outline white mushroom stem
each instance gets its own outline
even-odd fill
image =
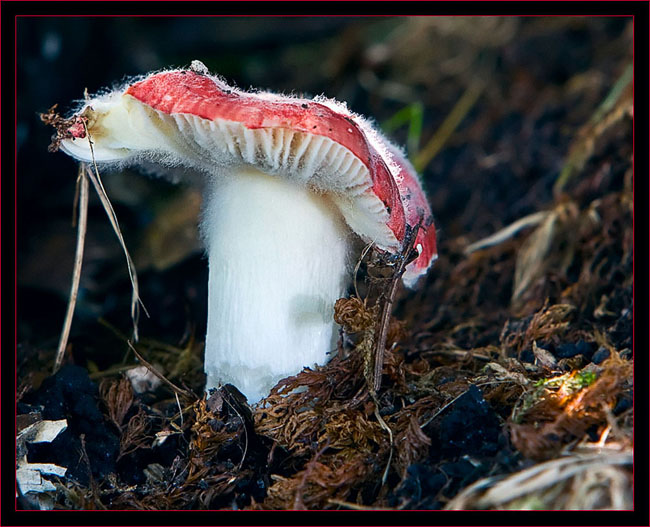
[[[344,295],[350,276],[348,254],[351,242],[350,230],[326,195],[320,195],[291,181],[268,175],[253,168],[238,168],[226,176],[220,174],[209,182],[212,187],[205,204],[202,227],[209,260],[208,315],[205,355],[206,390],[228,383],[235,384],[253,404],[266,395],[279,380],[300,371],[303,367],[326,362],[329,353],[335,350],[338,333],[333,318],[333,307],[336,300]]]

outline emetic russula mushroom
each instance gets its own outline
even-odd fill
[[[414,246],[419,254],[407,267],[402,281],[411,288],[437,257],[435,230],[430,209],[415,172],[402,153],[371,126],[368,121],[350,112],[345,104],[323,97],[308,99],[232,88],[195,61],[189,69],[168,70],[148,75],[119,89],[86,100],[59,148],[76,159],[108,167],[141,166],[201,186],[204,201],[200,228],[209,263],[207,334],[205,348],[206,391],[225,383],[234,384],[253,404],[265,396],[280,379],[297,373],[304,367],[324,363],[335,348],[338,331],[332,315],[335,301],[346,293],[359,252],[359,240],[374,244],[381,252],[398,253],[404,246],[407,231],[419,224]]]

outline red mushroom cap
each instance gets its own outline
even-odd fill
[[[415,169],[398,151],[391,151],[394,162],[399,168],[398,186],[405,210],[406,222],[409,226],[421,225],[413,246],[419,251],[418,257],[408,265],[403,278],[406,285],[413,286],[419,277],[425,274],[437,257],[437,243],[435,227],[432,213],[429,204],[417,178]]]
[[[389,212],[390,218],[387,224],[399,241],[403,240],[405,232],[404,212],[396,183],[381,156],[368,142],[360,127],[351,116],[341,114],[320,103],[278,96],[277,100],[263,98],[257,93],[244,93],[222,86],[212,77],[189,71],[171,71],[153,75],[129,87],[126,93],[157,110],[170,114],[177,113],[190,114],[213,121],[218,119],[237,122],[249,129],[272,128],[286,128],[308,134],[325,136],[345,147],[365,164],[372,179],[374,193],[384,204]]]
[[[218,78],[191,70],[176,70],[153,74],[127,87],[121,98],[132,98],[161,114],[173,117],[186,116],[212,123],[235,123],[243,127],[247,138],[252,131],[276,131],[289,130],[303,137],[323,137],[338,145],[337,150],[351,153],[366,169],[365,182],[349,181],[346,188],[355,189],[354,204],[347,208],[358,207],[361,197],[369,210],[368,215],[382,220],[392,235],[381,240],[375,240],[371,234],[363,231],[363,224],[353,225],[342,204],[346,198],[339,187],[329,188],[319,180],[318,189],[332,192],[346,220],[357,234],[369,241],[375,241],[381,250],[398,251],[404,240],[407,225],[422,225],[415,244],[420,253],[418,258],[408,266],[404,279],[411,286],[419,275],[424,274],[436,256],[436,241],[431,212],[414,170],[393,145],[378,135],[366,121],[349,112],[344,105],[325,99],[308,100],[259,92],[245,92],[228,86]],[[289,141],[276,148],[295,149],[295,145]],[[80,157],[79,152],[68,149],[70,154]],[[239,136],[234,141],[240,143],[246,138]],[[332,168],[333,175],[342,171]]]

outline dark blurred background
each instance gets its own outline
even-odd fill
[[[327,96],[346,101],[353,111],[373,118],[397,144],[408,145],[409,156],[421,166],[423,184],[429,195],[439,231],[441,261],[450,240],[472,242],[553,201],[552,190],[575,132],[585,123],[631,60],[632,24],[629,18],[402,17],[206,18],[19,18],[18,22],[18,340],[22,358],[53,359],[70,285],[76,233],[71,223],[77,171],[75,162],[64,154],[46,151],[53,131],[40,122],[39,115],[56,103],[66,115],[87,89],[90,93],[159,68],[186,66],[196,58],[239,88],[257,87],[278,92]],[[207,267],[194,236],[198,198],[189,190],[131,172],[102,175],[140,274],[143,300],[152,318],[142,320],[141,334],[178,345],[194,333],[200,341],[204,327]],[[130,331],[129,308],[130,290],[124,257],[97,198],[91,198],[81,292],[71,339],[72,360],[106,366],[113,360],[101,355],[111,342],[109,331],[97,322],[100,317],[125,334]],[[462,117],[447,134],[430,141],[455,109]],[[435,267],[427,284],[435,280]]]

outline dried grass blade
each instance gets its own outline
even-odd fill
[[[140,305],[148,316],[146,309],[140,298],[138,281],[135,267],[127,248],[118,222],[116,214],[111,204],[101,180],[96,164],[93,162],[94,172],[87,166],[87,173],[95,189],[106,212],[112,227],[119,241],[125,255],[127,263],[127,267],[132,287],[131,315],[134,327],[133,332],[135,341],[138,342],[138,331],[139,309]]]
[[[77,187],[79,190],[77,242],[76,247],[72,282],[67,310],[54,364],[54,373],[56,373],[62,364],[69,336],[78,294],[82,265],[87,223],[88,199],[89,192],[88,179],[85,175],[85,167],[82,163],[79,168],[79,172],[77,182]],[[75,209],[77,204],[77,194],[75,197]]]
[[[466,90],[440,126],[428,142],[415,158],[413,164],[417,172],[422,172],[431,161],[440,151],[472,108],[482,93],[485,86],[483,82],[474,80]]]
[[[381,385],[385,348],[387,338],[391,312],[399,282],[406,269],[409,256],[413,250],[415,242],[421,223],[419,223],[413,229],[405,240],[399,263],[393,274],[388,290],[388,294],[385,299],[380,316],[377,334],[374,361],[374,372],[371,390],[375,395],[379,390]]]
[[[127,261],[127,266],[132,288],[131,315],[134,327],[133,335],[136,343],[139,337],[138,331],[139,307],[141,306],[148,317],[147,310],[140,298],[138,282],[134,264],[131,258],[123,238],[116,214],[109,199],[102,182],[96,162],[94,154],[93,142],[85,122],[82,124],[88,138],[92,161],[92,169],[86,166],[86,171],[97,192],[100,199],[123,250]]]
[[[605,454],[574,455],[555,459],[535,465],[504,478],[500,477],[489,477],[472,484],[462,491],[443,508],[447,510],[501,508],[507,503],[526,495],[540,495],[543,490],[575,476],[580,473],[588,473],[602,466],[632,465],[633,459],[632,452],[614,452],[610,451]]]
[[[520,219],[491,235],[469,245],[465,248],[464,253],[468,255],[475,251],[498,245],[511,238],[520,231],[528,227],[536,226],[546,220],[551,211],[541,211],[526,216]]]
[[[383,429],[386,430],[389,436],[390,446],[389,455],[387,463],[382,476],[382,486],[386,484],[387,479],[393,455],[394,441],[393,434],[391,429],[381,416],[379,409],[379,404],[375,396],[373,394],[373,398],[375,402],[375,416]]]
[[[223,399],[226,404],[234,411],[241,421],[244,433],[245,443],[244,449],[241,460],[237,468],[236,472],[240,472],[242,468],[247,454],[249,441],[248,438],[248,433],[247,429],[246,422],[240,412],[236,408],[228,399],[228,397],[224,397]]]
[[[546,217],[540,225],[531,234],[522,245],[517,254],[515,269],[512,302],[514,303],[521,298],[529,286],[537,279],[544,274],[547,263],[547,256],[551,250],[555,237],[557,236],[559,215],[557,210],[552,210]]]
[[[192,400],[197,398],[189,391],[183,389],[177,386],[169,380],[144,358],[137,350],[130,341],[127,341],[127,344],[139,361],[150,371],[157,377],[171,388],[175,393],[179,393],[188,398]]]
[[[386,508],[382,507],[374,506],[366,506],[344,501],[343,500],[333,499],[330,498],[326,501],[330,504],[337,505],[348,509],[364,511],[394,511],[395,509]]]
[[[363,250],[355,266],[353,274],[353,284],[355,292],[356,297],[360,299],[360,297],[357,285],[357,276],[362,262],[365,257],[369,251],[374,245],[374,241],[366,245]]]

